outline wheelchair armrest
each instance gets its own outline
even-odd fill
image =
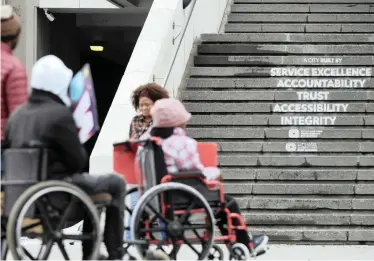
[[[46,145],[42,142],[38,140],[33,140],[29,141],[26,147],[29,148],[40,148],[38,149],[46,148]]]
[[[173,178],[177,178],[194,177],[205,178],[204,174],[199,170],[189,170],[185,171],[182,171],[173,173],[169,173]]]
[[[115,148],[118,147],[123,146],[124,150],[123,148],[123,151],[133,151],[133,144],[135,144],[131,142],[133,141],[128,140],[127,141],[115,143],[113,143],[113,147]]]
[[[127,145],[125,144],[129,143],[128,139],[127,141],[113,143],[113,147],[121,146],[122,145]]]

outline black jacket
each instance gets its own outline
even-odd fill
[[[7,123],[5,129],[5,142],[7,147],[14,148],[26,147],[31,140],[36,140],[41,142],[47,146],[49,150],[48,157],[48,173],[55,178],[81,172],[87,163],[87,154],[79,139],[78,130],[75,124],[72,113],[59,97],[51,93],[34,89],[27,102],[12,114]]]

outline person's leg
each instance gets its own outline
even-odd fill
[[[104,235],[104,242],[107,248],[109,256],[108,260],[122,259],[123,253],[122,254],[123,246],[124,224],[124,220],[125,202],[124,202],[126,191],[126,185],[124,180],[121,176],[113,174],[101,176],[98,178],[99,182],[103,188],[112,195],[113,199],[111,205],[106,208],[105,228]]]
[[[240,215],[240,209],[238,204],[234,198],[230,196],[226,195],[225,196],[225,200],[227,207],[230,211],[232,213],[236,213]],[[237,241],[244,244],[244,245],[248,246],[250,242],[250,239],[247,232],[244,230],[238,230],[234,231],[236,232]],[[233,219],[233,224],[234,226],[238,226],[240,225],[239,220],[235,219]]]
[[[122,259],[122,251],[124,227],[124,214],[125,204],[124,200],[126,192],[126,184],[124,180],[121,176],[114,174],[95,176],[87,174],[76,174],[71,177],[72,183],[78,186],[90,195],[98,193],[110,193],[113,199],[111,205],[107,206],[106,211],[106,216],[104,236],[104,240],[110,259]],[[89,253],[90,247],[87,243],[83,245],[83,253]],[[89,224],[83,227],[85,232],[90,230]]]
[[[83,240],[82,243],[82,252],[83,254],[82,259],[85,260],[89,260],[90,256],[90,255],[93,251],[93,242],[89,240]],[[83,228],[82,230],[84,234],[88,234],[92,232],[93,232],[93,226],[86,212],[84,215],[83,224]]]
[[[268,239],[269,238],[265,235],[257,235],[249,237],[248,232],[245,230],[236,230],[236,235],[238,243],[242,243],[249,248],[249,249],[252,253],[255,252],[259,253],[265,251],[267,245]],[[239,206],[235,199],[231,196],[225,195],[225,200],[227,207],[230,211],[232,213],[236,213],[240,215],[241,215]],[[237,226],[240,225],[240,224],[239,220],[235,219],[233,219],[233,225]]]

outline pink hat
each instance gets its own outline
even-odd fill
[[[179,100],[171,98],[165,98],[156,101],[152,107],[150,112],[152,116],[153,122],[154,127],[175,127],[183,124],[187,122],[191,118],[191,114],[186,110],[184,106]]]

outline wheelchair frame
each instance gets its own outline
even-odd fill
[[[128,141],[123,143],[115,144],[114,145],[116,151],[116,146],[122,146],[124,155],[125,161],[130,159],[134,162],[137,148],[136,145],[141,144],[143,148],[147,147],[154,152],[143,155],[146,159],[140,157],[139,161],[139,165],[147,165],[146,167],[142,166],[133,165],[133,169],[127,170],[118,165],[121,156],[117,157],[114,163],[120,171],[123,176],[128,180],[137,180],[137,184],[140,190],[144,193],[139,199],[138,203],[135,208],[134,213],[138,212],[143,201],[147,201],[148,197],[155,197],[154,193],[146,193],[149,191],[163,190],[161,189],[168,184],[179,184],[193,186],[195,184],[188,184],[188,181],[194,180],[204,187],[193,191],[204,198],[212,191],[216,193],[216,204],[215,211],[222,211],[226,213],[227,217],[227,226],[228,234],[219,236],[213,237],[213,241],[219,243],[223,243],[228,247],[230,254],[230,258],[237,259],[233,251],[238,248],[244,253],[245,258],[249,258],[250,254],[247,248],[236,244],[236,236],[234,232],[237,230],[246,230],[246,225],[242,216],[238,214],[230,212],[226,205],[224,198],[223,186],[221,182],[217,180],[208,182],[200,171],[190,171],[174,173],[173,174],[167,173],[162,151],[161,146],[161,139],[157,137],[149,137],[149,138],[132,142]],[[211,158],[205,158],[201,160],[205,166],[211,166],[216,163],[217,152],[215,148],[214,153],[209,153]],[[141,239],[136,233],[136,224],[141,222],[135,214],[132,218],[132,237],[137,239]],[[161,213],[165,215],[170,207],[170,205],[161,200]],[[201,155],[204,155],[204,145],[212,145],[207,143],[199,143],[198,149]],[[174,210],[174,214],[184,214],[186,211],[182,209]],[[150,244],[158,244],[160,241],[147,239]],[[210,248],[215,249],[220,248],[216,245],[210,245]],[[205,202],[208,203],[209,211],[213,212],[213,210],[209,205],[210,201]],[[193,212],[201,212],[201,209],[193,209]],[[200,256],[199,259],[203,259],[210,254]],[[238,225],[232,225],[236,218]],[[214,215],[211,218],[212,222],[215,222]],[[137,248],[141,256],[142,249]],[[142,179],[139,180],[139,172]],[[151,184],[147,184],[149,180],[151,180]],[[176,252],[175,255],[171,257],[176,258]],[[224,259],[222,255],[220,259]]]
[[[146,248],[153,244],[158,246],[172,245],[173,249],[169,254],[175,259],[182,243],[189,245],[189,239],[183,238],[180,231],[187,227],[175,222],[170,222],[164,228],[164,235],[159,239],[151,238],[152,229],[160,232],[160,223],[158,223],[159,228],[149,227],[149,217],[145,219],[141,212],[150,206],[146,205],[162,194],[175,195],[175,191],[181,191],[198,202],[198,208],[188,209],[174,209],[174,203],[161,200],[160,213],[156,214],[159,219],[178,216],[186,216],[190,212],[206,214],[204,224],[198,225],[188,224],[189,228],[196,227],[204,230],[203,238],[193,238],[190,242],[197,242],[202,244],[202,250],[198,256],[199,260],[205,259],[210,253],[211,249],[219,249],[218,245],[213,245],[215,240],[226,244],[232,258],[236,239],[235,230],[245,230],[246,226],[243,218],[239,215],[230,212],[225,205],[222,182],[218,181],[207,181],[200,171],[179,172],[171,174],[166,172],[165,163],[163,159],[162,149],[157,151],[158,159],[155,155],[154,149],[160,149],[160,139],[155,137],[130,143],[126,142],[124,153],[129,152],[128,148],[134,148],[140,143],[150,148],[150,154],[144,159],[144,163],[155,176],[153,180],[160,184],[151,184],[151,189],[146,189],[143,183],[139,183],[139,188],[143,193],[133,211],[126,207],[127,211],[132,212],[132,217],[130,229],[132,234],[132,240],[124,240],[124,254],[129,255],[130,259],[135,259],[127,252],[129,247],[135,245],[140,255],[144,257]],[[67,255],[61,248],[61,240],[84,240],[77,235],[66,236],[60,231],[65,228],[64,221],[65,215],[59,219],[58,231],[52,231],[50,225],[45,224],[43,217],[46,213],[42,213],[38,224],[31,224],[31,227],[19,222],[19,216],[25,216],[27,211],[24,207],[34,202],[36,195],[54,192],[65,192],[76,197],[81,200],[91,215],[95,231],[94,236],[95,247],[90,257],[92,259],[97,259],[99,254],[99,247],[102,241],[102,237],[100,229],[100,211],[108,205],[108,200],[95,201],[79,188],[65,181],[47,181],[47,162],[48,156],[47,151],[41,144],[35,144],[23,149],[38,156],[33,159],[37,161],[37,170],[33,171],[32,181],[29,180],[28,168],[11,170],[13,174],[18,171],[21,176],[19,180],[6,180],[1,184],[6,188],[13,186],[26,186],[25,190],[20,192],[17,198],[8,198],[6,194],[4,201],[13,201],[10,213],[2,213],[2,219],[7,221],[6,233],[3,233],[2,225],[2,259],[6,258],[7,248],[3,249],[3,243],[5,238],[15,260],[20,260],[25,256],[31,256],[24,252],[20,243],[21,231],[30,229],[35,226],[43,226],[42,236],[44,245],[50,250],[55,241],[58,245],[65,259],[67,259]],[[228,235],[214,237],[215,219],[213,209],[226,212],[228,222],[227,226]],[[212,191],[216,198],[216,207],[211,208],[205,194]],[[54,236],[54,240],[44,242],[45,232],[49,225],[48,233]],[[203,190],[197,190],[187,183],[192,180],[201,185]],[[146,174],[134,169],[130,170],[132,175]],[[45,251],[41,253],[44,260],[48,258],[49,252]],[[233,219],[238,219],[239,226],[233,226]],[[5,166],[6,173],[5,177],[12,176]],[[144,235],[146,227],[148,221],[148,234]],[[126,156],[134,161],[134,154],[130,157]],[[211,157],[217,157],[215,152]],[[36,259],[40,259],[40,253]],[[76,223],[82,221],[77,219]],[[160,174],[160,164],[162,169]]]
[[[66,181],[47,180],[47,173],[48,151],[40,142],[32,141],[27,147],[16,149],[7,149],[3,152],[5,168],[2,183],[4,190],[2,193],[2,208],[4,202],[4,208],[1,213],[2,223],[1,239],[2,243],[1,254],[2,260],[6,260],[9,247],[14,259],[21,260],[26,257],[36,260],[45,259],[49,257],[51,249],[56,242],[65,259],[69,259],[63,244],[63,240],[91,240],[93,244],[93,250],[89,259],[97,259],[101,242],[100,220],[99,216],[101,211],[111,199],[106,195],[94,195],[94,197],[90,197],[82,190],[78,187]],[[73,203],[77,203],[85,209],[84,213],[90,218],[92,227],[90,238],[85,237],[84,233],[81,235],[67,235],[61,231],[70,226],[69,224],[79,223],[81,219],[75,220],[70,220]],[[36,258],[21,245],[21,236],[27,231],[27,237],[33,239],[38,238],[42,240],[42,246]],[[67,209],[64,211],[62,216],[57,217],[56,215],[61,209],[56,208],[56,204],[52,204],[50,200],[53,200],[50,193],[57,193],[61,196],[68,197],[70,201],[60,203],[68,203]],[[34,208],[28,209],[34,202],[38,205]],[[44,202],[37,201],[42,198]],[[54,229],[52,223],[57,226]]]

